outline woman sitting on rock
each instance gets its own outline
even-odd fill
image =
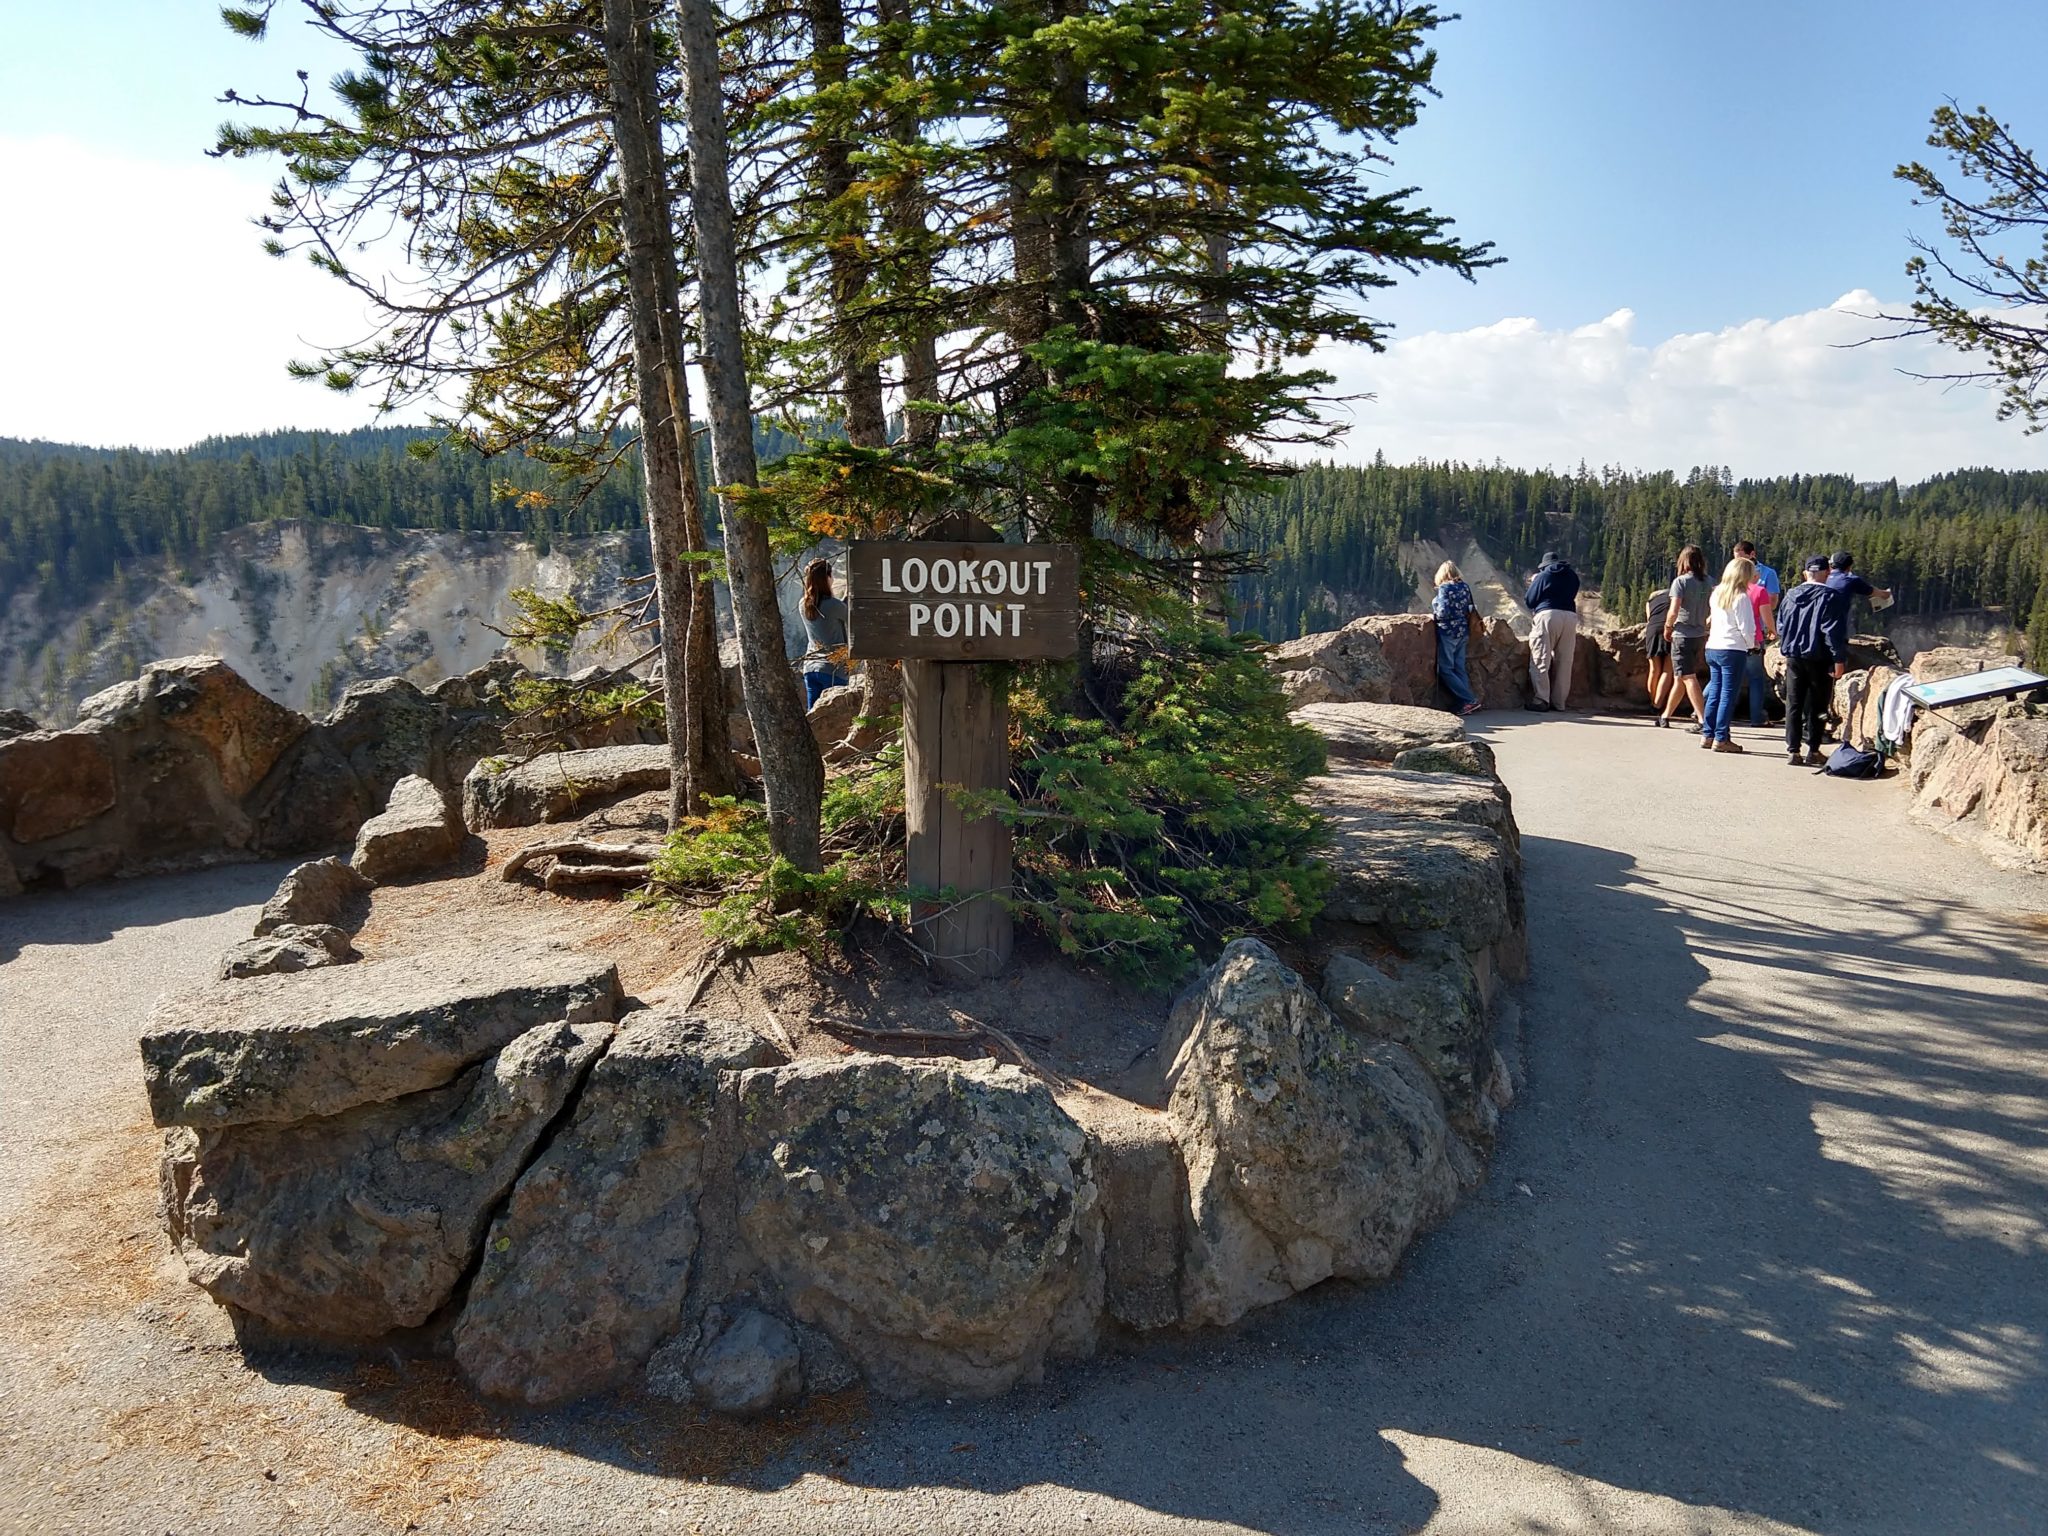
[[[1438,683],[1455,699],[1461,714],[1472,714],[1481,707],[1471,686],[1467,666],[1468,639],[1477,623],[1472,592],[1455,563],[1447,560],[1437,569],[1432,610],[1435,620],[1436,642],[1436,668]]]

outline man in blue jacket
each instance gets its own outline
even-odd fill
[[[1800,767],[1821,762],[1820,744],[1835,679],[1843,676],[1849,659],[1847,621],[1851,594],[1830,584],[1828,558],[1816,554],[1805,561],[1804,582],[1785,592],[1778,605],[1777,624],[1780,649],[1787,665],[1786,735],[1789,764]],[[1801,754],[1802,733],[1811,759]]]
[[[1525,594],[1525,604],[1534,615],[1530,636],[1531,711],[1564,710],[1569,692],[1578,623],[1576,599],[1580,589],[1580,577],[1558,552],[1546,552]]]

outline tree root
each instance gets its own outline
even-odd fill
[[[555,858],[557,864],[542,883],[553,890],[565,869],[575,871],[560,884],[642,881],[649,877],[651,861],[663,850],[659,843],[639,842],[612,844],[585,838],[566,838],[536,843],[513,854],[501,872],[501,879],[509,882],[517,878],[532,862],[545,857]],[[568,856],[591,862],[569,865]]]

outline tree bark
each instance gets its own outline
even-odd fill
[[[710,0],[675,0],[686,121],[692,213],[697,239],[702,357],[715,474],[720,484],[751,488],[758,483],[749,387],[745,361],[716,17]],[[742,687],[762,769],[772,850],[803,871],[818,871],[823,766],[788,659],[769,540],[764,525],[725,496],[721,503],[729,579],[740,652]]]
[[[926,446],[938,440],[940,422],[934,414],[913,409],[913,403],[938,401],[939,385],[936,341],[929,325],[914,317],[902,356],[904,399],[904,437],[911,446]],[[906,178],[890,197],[886,214],[893,239],[914,265],[915,291],[922,294],[931,290],[930,261],[923,247],[928,236],[926,200],[920,181]],[[911,109],[899,106],[888,123],[892,139],[905,146],[916,143],[922,126]],[[912,19],[911,0],[877,0],[878,15],[890,26],[907,26]],[[892,42],[887,45],[891,71],[907,81],[912,77],[912,62],[904,50]]]
[[[848,143],[827,126],[815,129],[814,153],[820,190],[825,200],[833,332],[845,404],[848,439],[856,447],[879,448],[887,445],[887,426],[880,365],[860,342],[860,328],[848,312],[867,286],[868,269],[838,226],[851,212],[846,200],[855,183]],[[841,0],[807,0],[812,40],[813,81],[820,93],[847,80],[845,18]]]
[[[646,0],[604,0],[604,46],[619,179],[648,523],[661,643],[662,683],[671,766],[668,826],[703,812],[705,796],[732,793],[735,777],[725,731],[722,675],[719,671],[711,594],[704,564],[683,558],[705,547],[700,490],[690,443],[688,384],[682,371],[677,262],[666,168],[659,133],[657,74]]]

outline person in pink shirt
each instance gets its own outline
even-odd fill
[[[1775,609],[1780,589],[1780,579],[1774,570],[1757,559],[1755,547],[1749,540],[1735,542],[1732,552],[1734,558],[1749,561],[1755,566],[1756,576],[1748,591],[1755,622],[1755,640],[1745,664],[1745,690],[1747,694],[1749,722],[1753,728],[1761,728],[1766,722],[1766,704],[1769,688],[1765,666],[1764,647],[1777,640]]]

